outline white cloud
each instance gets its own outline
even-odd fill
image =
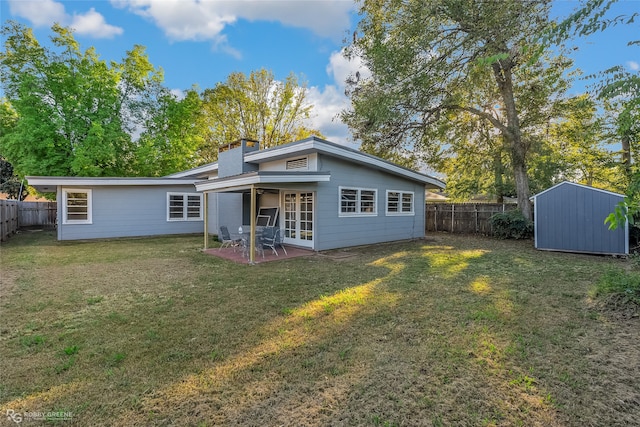
[[[148,19],[161,29],[170,39],[178,41],[191,40],[212,40],[215,46],[222,46],[224,51],[229,51],[228,44],[220,41],[224,28],[240,19],[252,21],[275,21],[287,26],[306,28],[321,36],[339,39],[350,24],[349,13],[354,6],[352,2],[341,0],[236,0],[224,1],[202,0],[110,0],[115,7],[127,8],[133,12]],[[231,50],[234,55],[239,53]]]
[[[360,72],[360,79],[367,79],[371,74],[363,65],[359,59],[349,61],[341,52],[333,52],[330,56],[326,70],[328,75],[333,77],[334,83],[321,88],[316,86],[309,88],[308,100],[314,105],[313,111],[315,115],[311,120],[311,126],[318,129],[331,141],[349,145],[358,145],[352,141],[348,127],[338,117],[341,111],[349,108],[350,102],[345,94],[346,80],[349,76],[354,76],[356,72]]]
[[[640,65],[638,62],[634,61],[629,61],[628,60],[627,65],[631,70],[636,71],[640,70]]]
[[[117,35],[120,35],[124,32],[122,28],[107,24],[104,18],[100,13],[96,12],[92,7],[89,11],[83,14],[74,14],[69,26],[75,30],[78,34],[96,37],[97,38],[112,38]]]
[[[67,13],[63,4],[52,0],[9,0],[10,14],[27,19],[36,27],[48,27],[56,23],[74,28],[78,34],[90,36],[98,38],[110,38],[123,33],[123,29],[118,27],[107,24],[103,16],[92,8],[87,12],[83,13],[75,13],[71,15]]]
[[[330,57],[329,62],[326,68],[328,75],[333,76],[335,82],[341,90],[345,90],[347,78],[352,77],[359,73],[359,77],[363,80],[369,78],[371,75],[370,71],[365,67],[360,58],[355,58],[351,60],[347,59],[342,52],[333,52]]]
[[[62,22],[67,16],[64,6],[60,3],[51,0],[33,1],[9,0],[10,14],[22,17],[29,20],[36,27],[50,26],[55,22]]]
[[[349,99],[334,85],[327,85],[321,88],[315,86],[309,88],[307,99],[310,104],[313,104],[312,116],[309,121],[309,126],[318,130],[330,140],[334,142],[346,144],[349,139],[349,131],[347,126],[338,117],[339,113],[349,105]]]

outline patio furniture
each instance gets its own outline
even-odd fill
[[[249,258],[250,244],[250,232],[247,228],[243,228],[244,231],[241,233],[240,246],[242,250],[242,255]],[[262,238],[263,230],[256,229],[255,240],[255,248],[256,252],[261,253],[264,259],[264,251],[262,245]]]
[[[230,234],[227,227],[225,226],[220,226],[220,236],[219,236],[222,242],[222,244],[219,249],[220,250],[221,250],[226,247],[233,247],[235,253],[235,247],[239,245],[241,239],[233,239]]]
[[[279,255],[275,247],[277,244],[277,237],[279,228],[275,227],[265,227],[262,234],[261,239],[261,244],[263,249],[267,248],[271,249],[276,256],[280,256]]]
[[[278,246],[284,251],[285,255],[288,255],[283,243],[283,236],[284,230],[279,228],[280,227],[276,227],[276,233],[275,231],[276,241],[276,246]]]

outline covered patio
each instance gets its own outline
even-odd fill
[[[248,262],[251,264],[267,260],[268,255],[278,259],[273,253],[269,254],[265,250],[265,258],[256,254],[255,245],[258,224],[257,220],[259,208],[276,208],[271,226],[282,226],[284,242],[287,246],[287,251],[296,246],[307,246],[313,250],[313,221],[314,213],[313,202],[315,186],[320,182],[330,181],[330,174],[319,172],[260,172],[254,171],[226,178],[196,182],[196,189],[204,193],[204,206],[207,210],[209,193],[239,194],[239,203],[224,216],[218,208],[218,215],[222,225],[235,229],[238,219],[243,228],[248,228],[250,246]],[[209,247],[208,237],[210,233],[215,233],[219,230],[210,230],[208,222],[209,216],[205,210],[204,221],[204,232],[205,236],[204,249],[207,254]],[[258,197],[273,196],[273,202],[264,206],[258,202]],[[304,220],[301,220],[301,205],[310,211],[304,213]],[[305,254],[314,252],[310,250],[300,249]],[[283,219],[279,218],[280,210],[285,214]],[[225,203],[228,210],[233,203]],[[236,255],[229,255],[230,259],[235,260]],[[238,260],[242,258],[241,254],[237,254]]]

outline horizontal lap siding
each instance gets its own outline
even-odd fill
[[[390,241],[424,237],[425,224],[424,219],[424,188],[422,184],[366,167],[325,156],[319,156],[319,170],[331,172],[331,181],[318,184],[316,207],[316,221],[315,246],[316,250],[322,250]],[[377,216],[339,217],[339,186],[355,188],[377,189]],[[410,191],[414,193],[414,216],[386,216],[386,190]]]
[[[182,186],[152,187],[98,187],[90,188],[92,192],[92,224],[63,224],[62,202],[59,204],[59,240],[68,240],[100,238],[127,237],[170,234],[202,233],[204,228],[203,221],[167,221],[167,192],[186,193],[195,193],[195,189],[191,184]],[[60,194],[58,200],[63,201]]]
[[[536,197],[536,248],[541,249],[608,254],[625,254],[627,234],[624,227],[614,230],[609,230],[604,220],[624,197],[567,183],[559,186],[547,192]]]

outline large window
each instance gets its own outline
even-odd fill
[[[386,215],[414,215],[414,192],[387,191]]]
[[[201,220],[203,219],[202,194],[196,193],[167,193],[168,202],[167,205],[167,221],[186,221]]]
[[[377,211],[376,207],[377,203],[377,190],[373,189],[350,188],[340,187],[339,190],[340,197],[339,214],[341,216],[363,216],[376,215]]]
[[[63,189],[63,224],[92,224],[92,194],[91,190],[85,189]]]

